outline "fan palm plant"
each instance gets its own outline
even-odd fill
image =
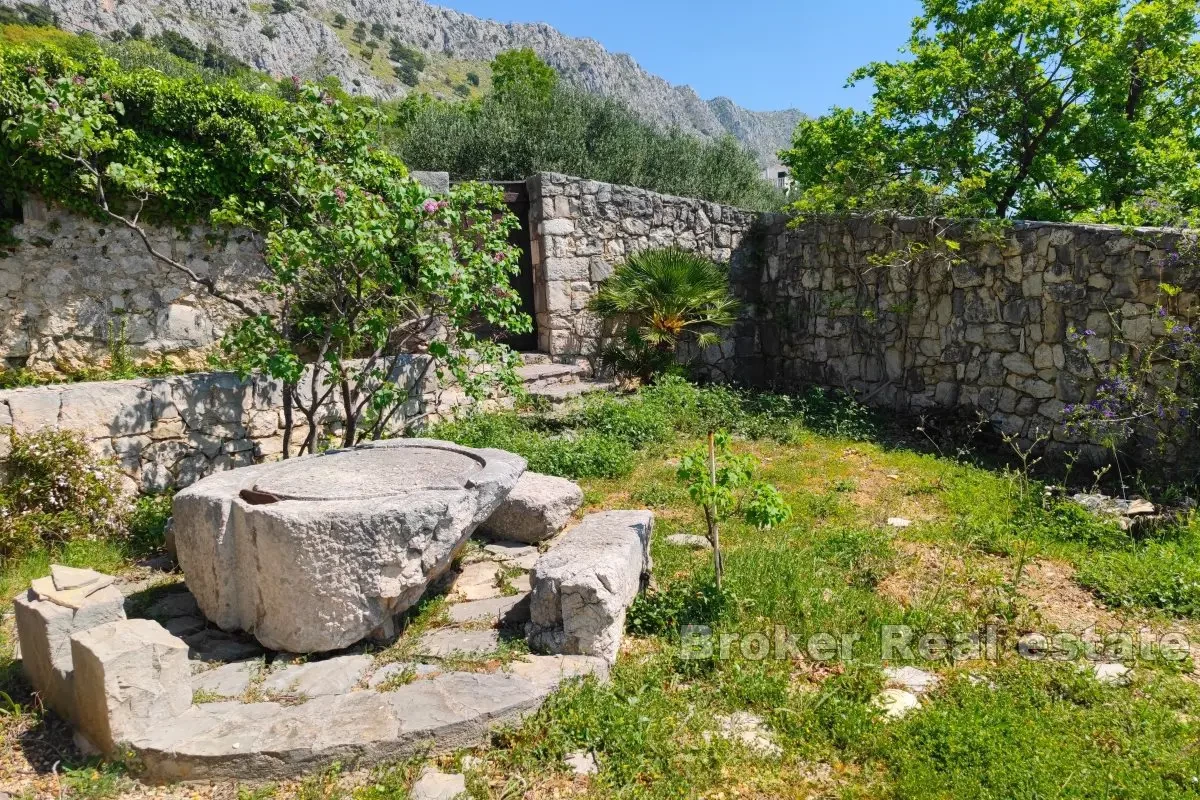
[[[607,320],[626,323],[623,341],[606,346],[601,354],[602,363],[618,372],[649,380],[676,365],[678,345],[690,339],[701,348],[720,342],[718,330],[734,323],[739,304],[730,294],[727,269],[710,260],[676,247],[642,251],[632,255],[603,282],[590,305],[591,310]]]

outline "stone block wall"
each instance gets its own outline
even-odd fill
[[[718,352],[707,355],[714,365],[720,365],[739,354],[750,358],[759,351],[755,341],[753,282],[742,278],[742,272],[752,266],[747,242],[759,220],[753,212],[694,199],[661,195],[646,190],[544,173],[528,180],[539,350],[556,357],[595,356],[602,340],[601,322],[586,308],[599,283],[628,255],[640,250],[676,245],[730,265],[739,287],[746,288],[744,320]]]
[[[1168,264],[1180,234],[1165,230],[1022,222],[991,233],[977,226],[924,219],[810,218],[796,225],[783,215],[764,214],[557,175],[543,174],[529,179],[540,349],[554,356],[594,355],[607,332],[585,309],[597,286],[625,256],[642,248],[676,245],[730,264],[732,289],[742,302],[741,317],[721,346],[699,355],[716,378],[787,389],[814,384],[847,390],[875,405],[912,413],[963,408],[983,410],[1001,430],[1027,438],[1051,431],[1060,450],[1087,444],[1061,426],[1064,407],[1087,399],[1097,380],[1095,365],[1122,358],[1129,345],[1145,345],[1165,332],[1157,315],[1160,283],[1184,281]],[[943,258],[884,257],[936,242],[938,233],[962,243],[962,249]],[[1091,330],[1085,353],[1069,334]],[[1184,309],[1197,301],[1193,285],[1177,301]]]
[[[127,490],[148,492],[184,487],[209,474],[280,457],[283,446],[284,422],[281,384],[258,376],[244,381],[232,373],[203,373],[164,378],[56,385],[0,391],[0,466],[8,453],[8,428],[23,436],[47,429],[79,432],[97,455],[115,460],[124,476]],[[432,373],[425,375],[420,399],[404,412],[410,417],[427,411],[447,414],[458,400],[454,391],[439,391]],[[423,356],[406,361],[399,369],[396,382],[412,390],[423,373]],[[303,416],[295,412],[292,443],[293,455],[308,431]],[[330,403],[323,423],[331,430],[338,430],[339,406]]]
[[[0,366],[27,367],[41,371],[81,369],[101,364],[108,355],[110,339],[124,331],[132,357],[140,359],[172,355],[184,363],[195,362],[240,312],[194,285],[188,277],[153,258],[135,233],[118,225],[100,222],[29,199],[24,204],[23,221],[11,231],[20,244],[0,253]],[[242,296],[252,294],[265,272],[259,240],[246,230],[217,234],[204,225],[185,228],[150,228],[152,243],[202,276],[215,278],[222,287]]]

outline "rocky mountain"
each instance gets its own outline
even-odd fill
[[[430,56],[425,70],[441,80],[423,76],[420,87],[440,86],[446,96],[471,93],[485,79],[486,63],[503,51],[530,46],[560,73],[567,82],[581,89],[621,100],[648,121],[707,138],[731,133],[760,155],[764,167],[775,161],[775,152],[789,144],[792,131],[803,115],[798,111],[752,112],[725,98],[704,101],[688,86],[675,86],[641,68],[629,55],[609,52],[595,40],[569,37],[544,24],[502,24],[414,0],[274,0],[268,3],[245,0],[40,0],[66,29],[104,35],[137,29],[149,37],[168,29],[177,32],[202,45],[213,42],[256,68],[275,74],[309,77],[335,76],[350,90],[372,96],[395,97],[411,90],[397,79],[388,55],[393,38]],[[0,0],[0,5],[16,5],[18,0]]]

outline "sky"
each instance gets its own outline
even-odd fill
[[[567,35],[595,38],[611,51],[629,53],[645,68],[675,84],[689,84],[705,99],[723,95],[752,110],[774,110],[793,107],[815,116],[835,105],[866,108],[870,97],[870,85],[843,88],[853,69],[874,60],[892,59],[908,37],[910,21],[920,8],[917,0],[429,0],[435,4],[503,22],[546,22]]]

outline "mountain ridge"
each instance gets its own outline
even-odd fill
[[[789,146],[793,129],[804,116],[799,110],[751,111],[724,96],[705,101],[691,87],[675,85],[641,67],[630,54],[610,52],[594,39],[567,36],[546,23],[500,23],[416,0],[302,0],[274,0],[273,4],[235,0],[42,0],[64,29],[106,35],[139,27],[147,37],[172,29],[202,46],[213,42],[258,69],[274,74],[318,78],[333,74],[352,93],[384,98],[401,97],[409,91],[389,70],[385,55],[391,38],[437,58],[486,63],[505,50],[529,47],[558,71],[566,83],[576,88],[622,101],[642,118],[663,129],[677,128],[689,134],[711,139],[729,133],[755,152],[764,168],[777,162],[776,151]],[[354,41],[351,31],[359,21],[367,28],[380,25],[385,35]],[[380,53],[367,49],[370,39],[378,40]],[[339,14],[347,19],[340,28],[334,24]],[[15,5],[15,0],[0,0],[0,5]]]

